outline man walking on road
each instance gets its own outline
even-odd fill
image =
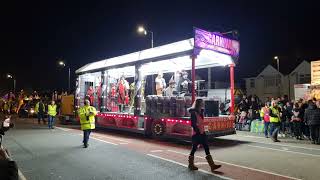
[[[90,102],[87,98],[85,101],[85,105],[78,110],[78,112],[80,119],[81,128],[83,131],[83,140],[84,148],[86,148],[90,145],[88,143],[90,134],[93,128],[94,130],[95,128],[95,116],[97,113],[96,109],[92,106],[90,106]]]
[[[48,125],[49,129],[53,129],[53,125],[55,120],[55,117],[57,113],[57,107],[54,100],[53,102],[52,100],[51,104],[48,105]]]
[[[43,102],[42,103],[42,99],[40,99],[35,106],[35,111],[37,114],[38,119],[38,123],[39,125],[41,120],[42,120],[44,125],[45,123],[44,114],[45,110],[45,106]]]
[[[309,100],[308,103],[309,105],[305,112],[304,117],[305,122],[306,122],[309,127],[310,131],[311,141],[312,144],[320,144],[320,109],[318,108],[317,107],[312,100]]]
[[[280,128],[280,114],[279,109],[276,102],[274,101],[272,101],[270,109],[270,122],[271,126],[270,131],[272,140],[275,142],[281,142],[278,139],[278,132]]]

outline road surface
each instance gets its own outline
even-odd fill
[[[218,138],[211,144],[211,152],[215,161],[223,167],[212,174],[205,160],[203,148],[197,151],[195,161],[200,170],[191,172],[187,169],[187,159],[191,144],[167,140],[155,140],[135,134],[106,130],[97,130],[91,136],[89,149],[82,148],[82,132],[73,126],[60,126],[51,131],[44,125],[39,125],[31,119],[15,119],[16,127],[7,133],[3,143],[10,151],[13,157],[18,163],[19,169],[27,180],[53,180],[58,179],[75,180],[134,179],[162,179],[184,179],[247,179],[251,180],[309,179],[320,180],[320,145],[310,145],[307,141],[298,141],[284,138],[281,143],[274,143],[269,139],[247,133],[240,132],[236,135],[232,135]]]

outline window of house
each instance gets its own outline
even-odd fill
[[[250,88],[255,88],[255,79],[250,79]]]
[[[280,78],[278,77],[265,77],[264,82],[264,87],[278,87],[276,86],[280,85]]]
[[[311,81],[311,75],[309,74],[300,74],[299,77],[299,81],[297,81],[301,84],[310,83]]]

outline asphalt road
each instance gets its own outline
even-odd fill
[[[204,152],[201,148],[196,154],[195,160],[200,170],[193,172],[187,171],[187,158],[191,144],[179,142],[149,139],[135,134],[106,130],[96,130],[92,135],[89,148],[82,148],[82,132],[71,126],[58,127],[50,131],[46,126],[37,124],[31,120],[17,119],[15,128],[7,133],[3,143],[10,151],[13,157],[18,163],[20,170],[27,179],[43,180],[64,179],[81,179],[85,180],[94,179],[191,179],[267,179],[312,179],[316,180],[320,179],[320,145],[310,145],[308,141],[299,141],[283,138],[281,143],[274,143],[269,139],[248,133],[240,132],[236,135],[227,136],[218,138],[211,144],[211,152],[216,162],[224,166],[212,175],[204,157]]]

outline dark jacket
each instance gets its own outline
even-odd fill
[[[250,108],[254,110],[254,111],[259,110],[259,105],[256,101],[252,101],[254,102],[251,102],[251,104]]]
[[[15,161],[4,160],[0,160],[0,179],[7,180],[18,180],[19,178],[18,173],[18,169],[17,165]]]
[[[291,118],[293,114],[292,110],[293,112],[293,108],[290,104],[290,106],[286,106],[286,115],[287,119],[291,119]]]
[[[295,112],[299,112],[298,117],[298,118],[302,119],[300,120],[302,121],[304,117],[303,116],[302,109],[300,108],[295,108],[291,111]],[[292,114],[293,116],[293,113]]]
[[[195,109],[189,109],[189,111],[191,115],[191,125],[193,129],[196,133],[197,134],[201,134],[198,126],[197,125],[197,115],[196,117],[197,110]],[[203,116],[203,111],[201,112],[197,112],[201,114],[199,115],[203,117]]]
[[[306,110],[304,114],[304,121],[309,125],[320,125],[320,109],[315,106],[317,105],[309,105],[309,106]]]
[[[249,108],[249,104],[243,100],[243,101],[240,102],[238,106],[239,106],[240,111],[243,111],[248,112]]]

